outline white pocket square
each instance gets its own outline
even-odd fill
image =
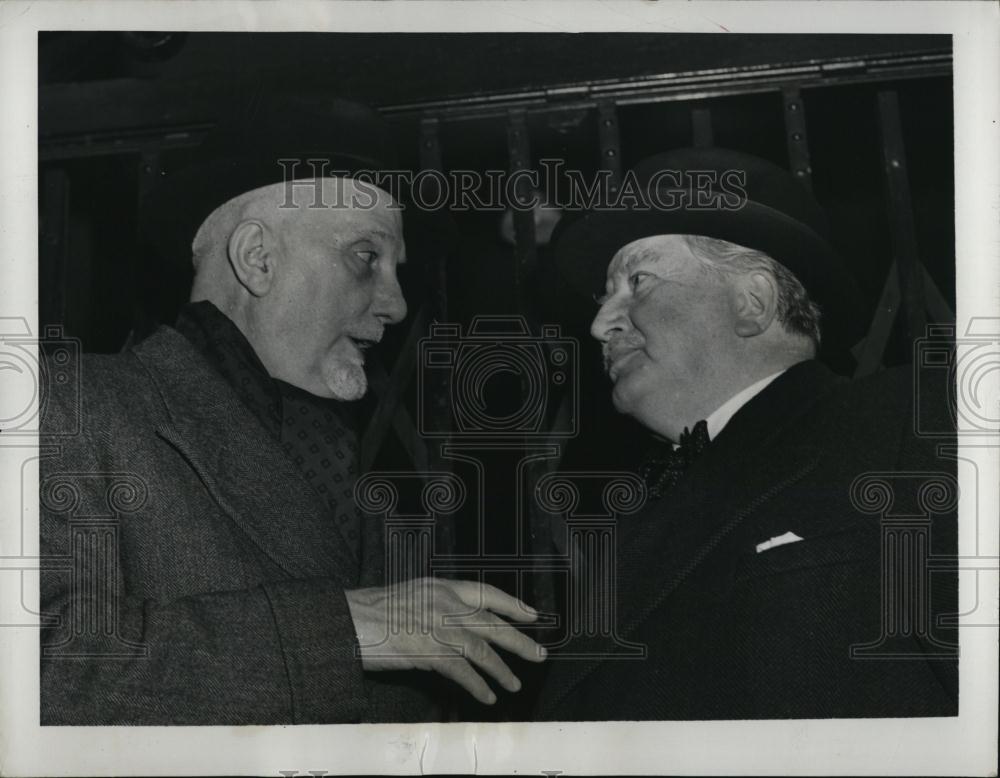
[[[756,552],[761,553],[776,547],[804,540],[803,538],[790,531],[781,535],[776,536],[766,541],[760,543],[756,545]]]

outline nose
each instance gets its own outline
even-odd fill
[[[385,324],[396,324],[403,320],[407,313],[407,305],[394,270],[380,283],[375,298],[374,314]]]
[[[607,299],[601,306],[591,325],[590,330],[591,336],[602,343],[607,343],[616,334],[623,332],[627,326],[623,303],[616,295]]]

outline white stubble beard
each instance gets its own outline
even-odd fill
[[[335,399],[343,401],[355,401],[361,399],[367,391],[368,383],[363,362],[356,362],[335,354],[327,354],[323,360],[321,368],[323,381]]]

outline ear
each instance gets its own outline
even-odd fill
[[[239,223],[231,233],[227,247],[229,261],[239,282],[255,297],[261,297],[267,294],[273,286],[275,278],[275,259],[273,233],[267,225],[257,220],[246,220]]]
[[[733,284],[733,296],[732,300],[736,334],[742,337],[752,337],[761,334],[767,330],[777,315],[778,299],[778,291],[776,281],[769,273],[762,271],[754,271],[739,277]]]

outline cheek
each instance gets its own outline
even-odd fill
[[[632,317],[636,328],[644,336],[644,350],[649,361],[672,370],[680,368],[690,370],[711,357],[713,349],[709,347],[716,334],[713,327],[714,317],[703,301],[676,300],[669,302],[661,300],[654,304],[638,306]]]
[[[370,308],[374,287],[374,274],[368,271],[358,273],[343,265],[338,265],[333,268],[333,272],[327,273],[322,280],[323,297],[346,318],[358,315]]]
[[[676,305],[660,300],[653,300],[636,305],[631,314],[633,324],[644,340],[645,351],[650,355],[667,350],[676,350],[680,340],[679,336],[684,329],[684,317]]]
[[[359,278],[342,266],[328,265],[321,268],[309,268],[290,284],[288,299],[286,303],[301,332],[312,332],[321,339],[340,336],[343,327],[363,314],[370,306],[372,285]]]

